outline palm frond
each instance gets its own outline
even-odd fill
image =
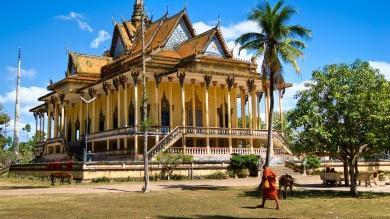
[[[235,40],[236,45],[237,44],[241,44],[241,45],[245,44],[245,43],[250,41],[259,40],[264,41],[265,37],[263,34],[254,32],[249,32],[251,33],[246,33],[241,35],[240,37]]]
[[[284,32],[286,37],[294,37],[298,36],[304,39],[310,39],[311,37],[311,30],[308,29],[300,25],[293,25],[291,26],[285,26],[283,32]]]

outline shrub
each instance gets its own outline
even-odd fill
[[[259,165],[261,160],[258,156],[254,155],[245,155],[233,154],[230,160],[230,164],[229,169],[233,173],[228,175],[233,175],[233,176],[237,175],[238,177],[246,175],[245,178],[248,174],[249,170],[249,175],[254,177],[258,176]],[[244,170],[248,170],[245,175],[242,171]]]
[[[249,171],[246,169],[242,169],[238,171],[237,170],[237,174],[238,178],[245,178],[249,175]]]
[[[160,153],[162,154],[157,155],[156,159],[161,165],[162,163],[162,168],[160,176],[161,179],[166,179],[170,180],[170,179],[173,175],[174,170],[181,164],[186,163],[191,163],[193,160],[193,156],[191,155],[178,154]]]
[[[319,158],[315,156],[311,155],[310,155],[305,158],[306,159],[306,163],[305,165],[307,169],[316,169],[320,167],[321,162]]]
[[[108,177],[98,177],[100,178],[96,178],[92,179],[92,183],[110,183],[112,179]]]

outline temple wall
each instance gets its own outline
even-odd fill
[[[89,181],[93,179],[104,177],[111,178],[125,178],[129,177],[134,178],[142,178],[144,173],[143,164],[127,163],[102,163],[86,164],[78,163],[73,166],[71,171],[66,169],[66,163],[62,163],[61,167],[56,168],[58,169],[48,168],[48,164],[37,164],[15,165],[11,166],[10,170],[10,174],[18,176],[50,177],[51,174],[57,172],[70,172],[76,180]],[[193,177],[199,177],[208,175],[219,172],[227,172],[228,163],[194,163],[192,164],[183,164],[177,167],[173,174],[176,174],[186,176],[190,178]],[[150,177],[160,173],[162,166],[157,164],[150,164]]]

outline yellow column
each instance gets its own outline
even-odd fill
[[[50,101],[47,105],[48,110],[47,115],[48,115],[47,118],[48,116],[47,123],[48,121],[47,127],[47,131],[46,136],[47,134],[47,139],[51,139],[51,119],[52,121],[51,116],[51,104]],[[43,138],[44,138],[44,136],[40,137]]]
[[[231,130],[232,126],[231,113],[231,90],[234,84],[234,77],[228,77],[226,81],[227,83],[227,107],[228,119],[229,137],[228,141],[229,147],[229,153],[231,154],[233,150],[232,149],[232,145]]]
[[[245,90],[241,87],[240,86],[241,96],[241,119],[242,125],[241,123],[241,128],[246,128],[246,120],[245,103]]]
[[[196,110],[195,112],[196,107],[196,103],[195,101],[196,97],[195,82],[196,82],[195,79],[191,79],[192,87],[192,117],[193,127],[196,127]]]
[[[253,103],[252,101],[253,115],[252,115],[253,117],[253,129],[258,129],[257,126],[257,97],[255,92],[253,90],[252,95],[252,99]]]
[[[122,109],[122,100],[121,89],[119,85],[117,92],[117,96],[118,110],[118,123],[117,121],[118,128],[122,128],[123,126],[122,127],[123,122],[122,115],[123,110]],[[119,148],[119,145],[118,146]]]
[[[213,81],[213,86],[214,90],[213,88],[214,94],[214,127],[218,127],[219,126],[218,123],[218,114],[217,110],[218,106],[217,88],[217,81]]]
[[[226,114],[225,99],[225,94],[226,90],[225,89],[225,85],[221,85],[222,95],[222,127],[225,128],[226,128],[227,125],[225,119]]]
[[[159,127],[161,126],[160,123],[161,119],[160,118],[161,113],[160,112],[159,95],[159,86],[161,82],[161,77],[156,74],[155,75],[155,90],[154,95],[155,95],[154,99],[155,105],[154,112],[155,110],[155,125]],[[155,140],[156,145],[159,141],[159,135],[156,134],[155,139]]]
[[[212,78],[212,76],[210,75],[206,75],[204,76],[205,84],[205,112],[206,124],[207,132],[208,134],[209,122],[209,98],[208,91]],[[207,133],[206,140],[206,145],[208,154],[210,154],[210,147],[209,136]]]
[[[125,114],[124,118],[125,116],[124,126],[127,127],[130,125],[128,123],[129,119],[129,114],[128,109],[129,111],[128,94],[128,89],[129,85],[127,84],[125,85],[124,94],[124,110]],[[125,146],[127,149],[126,144],[127,146],[127,141],[125,141]]]
[[[186,119],[185,102],[185,83],[184,85],[185,79],[185,74],[184,72],[182,73],[178,73],[177,76],[178,76],[181,89],[181,103],[182,121],[182,126],[185,127],[186,125]],[[186,153],[186,139],[184,135],[182,138],[182,142],[183,152]]]
[[[134,85],[134,108],[135,108],[134,112],[135,116],[134,114],[135,121],[134,121],[136,129],[137,129],[139,122],[138,118],[139,112],[138,92],[138,80],[139,72],[132,72],[133,81]],[[135,135],[134,142],[134,153],[137,154],[138,152],[138,135]]]
[[[111,109],[110,111],[111,107],[111,97],[110,99],[111,94],[111,90],[109,87],[107,91],[107,97],[106,95],[107,99],[106,112],[106,130],[110,130],[111,128]],[[107,150],[110,150],[110,141],[108,140],[107,139],[106,144]]]
[[[57,103],[55,103],[54,108],[54,138],[57,138],[58,136],[58,125],[59,127],[58,120],[58,108]]]
[[[80,104],[79,119],[80,124],[79,135],[79,139],[76,140],[80,140],[81,138],[81,136],[84,130],[84,118],[83,120],[84,115],[83,110],[84,112],[84,102],[80,100]]]
[[[173,120],[173,89],[172,91],[173,81],[172,83],[173,78],[172,77],[168,77],[169,81],[169,98],[170,114],[170,125],[171,131],[174,127]]]

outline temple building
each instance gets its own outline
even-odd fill
[[[172,16],[167,14],[155,21],[146,18],[143,25],[144,5],[143,0],[135,0],[134,9],[131,20],[123,20],[115,25],[110,49],[101,56],[86,55],[74,52],[68,52],[68,63],[65,76],[62,80],[50,83],[48,87],[49,93],[39,98],[42,104],[30,110],[35,115],[37,132],[46,134],[37,136],[40,142],[35,147],[36,158],[42,161],[82,160],[85,146],[92,155],[92,160],[133,160],[142,159],[144,140],[144,130],[147,129],[149,158],[153,159],[158,153],[165,152],[190,154],[200,158],[218,158],[229,157],[231,153],[264,155],[268,130],[262,129],[269,119],[262,122],[260,114],[264,113],[268,118],[269,96],[269,82],[262,81],[255,61],[248,62],[234,58],[232,52],[227,47],[219,25],[203,33],[196,33],[185,9]],[[274,155],[285,154],[289,152],[280,131],[274,130]],[[285,88],[292,86],[283,82],[277,85],[279,96],[279,110],[282,111],[282,99]],[[147,122],[143,123],[143,86],[146,86]],[[143,73],[146,78],[146,84],[141,83]]]

